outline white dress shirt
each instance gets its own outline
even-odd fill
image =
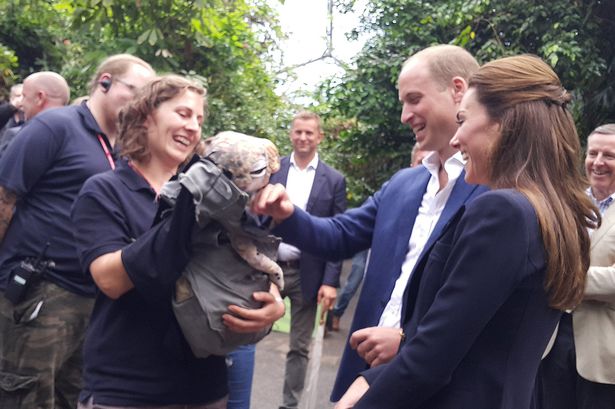
[[[314,180],[315,174],[319,159],[317,152],[314,157],[303,170],[298,167],[295,160],[294,151],[290,157],[290,165],[286,185],[286,191],[292,203],[303,210],[306,210],[307,203],[311,192]],[[281,243],[278,249],[278,259],[283,261],[298,260],[301,253],[299,249],[291,245],[285,243]]]
[[[448,176],[448,181],[445,187],[440,191],[439,170],[441,161],[437,152],[433,152],[421,161],[431,175],[417,215],[409,241],[409,249],[401,269],[401,273],[395,284],[391,297],[381,316],[378,326],[383,327],[399,328],[401,320],[401,310],[403,302],[403,295],[413,270],[424,247],[440,217],[456,182],[462,171],[465,163],[462,158],[461,153],[457,153],[444,163],[444,168]]]

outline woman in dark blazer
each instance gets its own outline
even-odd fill
[[[551,68],[537,57],[525,55],[500,59],[484,65],[470,80],[458,113],[459,129],[450,144],[461,151],[466,161],[466,178],[467,183],[488,185],[492,189],[460,209],[439,238],[419,262],[406,289],[403,313],[403,341],[398,354],[391,362],[366,370],[353,384],[335,408],[378,409],[528,409],[538,365],[563,309],[573,308],[581,301],[589,259],[589,241],[587,229],[596,225],[598,212],[584,192],[587,184],[580,171],[580,145],[572,117],[567,107],[570,97]]]

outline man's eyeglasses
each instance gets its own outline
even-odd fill
[[[138,88],[134,85],[127,82],[119,78],[115,78],[114,76],[113,81],[114,81],[119,83],[123,85],[128,88],[132,93],[136,92]]]

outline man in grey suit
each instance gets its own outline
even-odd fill
[[[281,243],[278,255],[278,262],[285,272],[285,288],[281,293],[282,297],[289,297],[291,304],[290,348],[286,360],[285,376],[281,409],[297,409],[303,388],[307,369],[309,348],[318,304],[322,304],[322,311],[330,310],[335,302],[342,262],[327,262],[318,256],[302,252],[297,248],[286,243]],[[346,210],[346,185],[344,176],[318,158],[318,147],[324,136],[319,116],[311,112],[304,111],[294,115],[289,136],[294,150],[290,156],[282,158],[280,170],[271,177],[271,184],[280,183],[284,185],[292,202],[310,214],[321,217],[333,216]]]
[[[588,192],[599,208],[603,218],[601,226],[591,234],[590,267],[588,271],[584,301],[570,314],[564,314],[560,322],[556,340],[551,351],[542,362],[537,387],[538,406],[544,409],[611,409],[615,407],[615,208],[612,204],[615,197],[615,124],[608,124],[596,128],[589,136],[585,162],[586,172],[591,186]]]

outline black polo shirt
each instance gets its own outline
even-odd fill
[[[171,300],[173,286],[163,279],[159,280],[161,288],[153,288],[158,281],[156,265],[152,265],[145,280],[130,275],[136,287],[114,301],[99,292],[90,322],[84,347],[84,388],[79,399],[84,402],[92,395],[96,404],[119,406],[133,406],[207,403],[220,399],[227,394],[226,364],[223,357],[211,356],[205,360],[195,358],[185,340],[172,311]],[[121,249],[146,232],[151,226],[157,207],[155,193],[141,176],[136,173],[124,160],[119,160],[117,170],[96,175],[86,182],[74,205],[72,217],[76,228],[76,240],[82,265],[87,269],[93,260],[104,254]],[[155,302],[158,298],[148,297],[147,291],[168,293],[167,302]]]
[[[110,151],[109,143],[85,103],[79,106],[72,106],[48,110],[31,119],[20,132],[20,136],[10,144],[0,159],[0,186],[16,193],[18,197],[15,212],[0,248],[0,290],[4,291],[11,269],[22,260],[39,256],[49,242],[46,257],[54,262],[55,266],[47,271],[47,279],[76,294],[94,296],[94,287],[91,279],[82,273],[77,257],[70,218],[70,209],[82,185],[90,176],[110,169],[111,165],[103,149],[102,141]]]

